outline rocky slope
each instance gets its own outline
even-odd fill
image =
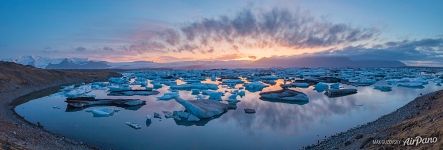
[[[20,100],[23,96],[34,92],[44,90],[45,92],[56,91],[58,86],[63,85],[104,80],[112,76],[119,76],[120,74],[114,72],[103,70],[90,70],[86,71],[74,70],[49,70],[34,68],[35,67],[21,65],[9,62],[0,62],[0,149],[91,149],[86,145],[77,141],[70,140],[66,138],[49,133],[38,127],[27,122],[14,113],[13,109],[15,105],[21,103]]]
[[[443,108],[443,90],[441,90],[418,97],[406,105],[391,113],[381,117],[375,121],[369,123],[349,130],[330,137],[316,145],[309,146],[305,149],[403,149],[441,149],[443,146],[442,133],[443,135]],[[425,138],[433,138],[435,141]],[[386,144],[380,144],[384,142]]]

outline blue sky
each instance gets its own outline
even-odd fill
[[[216,59],[218,55],[223,56],[228,56],[238,55],[238,58],[253,55],[259,48],[244,46],[238,44],[233,47],[240,47],[240,50],[226,52],[225,48],[218,54],[216,49],[204,54],[209,57],[192,57],[196,52],[182,49],[190,46],[181,44],[180,48],[167,46],[159,47],[172,50],[150,50],[158,47],[150,43],[153,37],[152,33],[161,30],[168,29],[177,30],[178,34],[182,35],[181,29],[194,23],[204,25],[204,19],[216,19],[221,16],[230,17],[234,20],[243,10],[266,13],[276,8],[283,9],[302,17],[318,19],[321,24],[343,24],[351,32],[357,29],[370,29],[376,31],[376,35],[371,35],[370,40],[366,38],[350,43],[337,41],[319,46],[314,45],[283,47],[281,43],[275,49],[300,49],[304,52],[311,51],[316,52],[328,49],[346,49],[346,47],[364,43],[367,47],[371,45],[402,41],[418,41],[424,39],[438,39],[443,38],[443,1],[395,0],[368,0],[362,1],[340,0],[335,1],[323,0],[259,0],[255,1],[237,0],[215,1],[181,0],[162,1],[158,0],[147,1],[115,0],[34,0],[29,1],[21,0],[1,0],[0,11],[0,58],[16,57],[26,55],[35,55],[53,57],[91,57],[97,60],[106,55],[105,60],[123,60],[132,59],[155,60],[183,55],[180,59]],[[230,43],[216,46],[217,47],[231,47]],[[266,57],[260,54],[269,52],[258,52],[257,57]],[[437,43],[436,51],[443,50]],[[288,51],[281,51],[290,54],[299,54]],[[112,51],[99,51],[103,49],[112,49]],[[134,51],[130,51],[131,47],[136,47]],[[187,40],[183,42],[196,42]],[[218,22],[223,20],[212,20]],[[202,48],[199,44],[197,47]],[[424,57],[423,61],[427,61]]]

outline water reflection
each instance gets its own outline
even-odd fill
[[[126,108],[111,106],[107,107],[121,111],[108,117],[92,118],[87,111],[98,107],[93,107],[82,109],[73,109],[68,107],[64,101],[65,97],[60,93],[37,99],[16,107],[16,112],[33,123],[40,122],[47,130],[70,137],[82,139],[105,148],[128,149],[128,148],[143,149],[208,149],[273,148],[281,149],[298,147],[316,142],[319,136],[327,136],[373,120],[402,106],[420,94],[437,90],[439,87],[428,85],[423,89],[412,89],[400,87],[396,87],[390,92],[382,92],[375,90],[371,87],[353,87],[358,89],[358,94],[334,98],[329,98],[322,93],[314,90],[312,86],[308,88],[291,88],[307,94],[310,102],[303,104],[293,104],[263,101],[259,99],[259,92],[246,91],[245,97],[237,97],[240,101],[236,104],[236,108],[211,119],[203,119],[197,122],[185,122],[173,119],[158,118],[146,119],[147,114],[151,115],[155,112],[171,111],[183,111],[184,107],[173,100],[167,101],[157,100],[157,97],[169,91],[169,86],[164,86],[158,89],[159,95],[142,96],[118,96],[124,98],[140,99],[146,101],[146,105],[132,108]],[[196,100],[197,96],[190,91],[180,90],[179,94],[183,99]],[[284,80],[275,80],[275,85],[270,85],[261,91],[267,91],[280,90]],[[226,100],[231,94],[232,88],[220,85],[219,91],[225,93],[222,99]],[[108,95],[105,90],[94,90],[93,93],[99,98],[116,98]],[[145,126],[139,130],[134,130],[125,125],[128,120]],[[256,114],[247,114],[243,111],[247,108],[256,109]],[[58,105],[63,111],[51,108]],[[235,84],[236,90],[244,84]],[[233,144],[228,145],[219,141],[225,141]],[[206,80],[205,83],[213,83],[213,81]],[[178,138],[191,136],[197,138]],[[353,86],[341,85],[347,88]],[[108,138],[110,137],[122,137],[120,138]],[[250,143],[257,143],[255,146]],[[93,130],[95,134],[90,134]]]

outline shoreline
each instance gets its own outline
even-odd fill
[[[83,149],[99,149],[93,145],[87,143],[80,140],[76,139],[67,138],[62,135],[55,133],[45,129],[43,126],[39,126],[38,124],[35,124],[27,120],[22,116],[18,114],[15,110],[16,107],[20,105],[33,100],[39,98],[53,94],[59,91],[62,87],[62,86],[69,85],[74,85],[72,84],[66,84],[62,85],[58,85],[44,89],[37,91],[32,92],[16,98],[10,103],[11,107],[10,111],[12,111],[15,116],[23,122],[24,122],[28,125],[34,127],[32,128],[37,128],[43,131],[53,135],[56,137],[66,141],[67,143],[71,144],[78,145]],[[76,84],[80,84],[78,83],[73,83]],[[41,94],[44,93],[46,94]],[[33,95],[36,94],[35,96]]]
[[[50,132],[44,129],[44,128],[26,120],[25,118],[19,115],[15,111],[15,107],[21,104],[20,100],[24,97],[28,96],[34,93],[42,92],[49,89],[59,88],[61,86],[66,85],[70,83],[63,84],[51,86],[46,86],[34,88],[36,91],[29,92],[29,90],[25,89],[12,92],[8,93],[1,93],[0,96],[3,102],[6,96],[10,103],[1,102],[0,105],[1,109],[5,109],[11,113],[7,113],[0,118],[0,122],[2,122],[1,128],[11,131],[9,132],[2,132],[2,135],[0,137],[0,144],[1,148],[18,149],[94,149],[94,147],[90,145],[84,143],[80,141],[69,139],[55,133]],[[73,84],[79,84],[77,83],[71,83]],[[28,101],[33,99],[27,99]],[[11,96],[16,95],[18,96]]]
[[[335,134],[315,144],[307,146],[304,148],[310,150],[329,149],[408,149],[437,149],[443,145],[443,140],[439,133],[443,133],[443,110],[441,109],[443,106],[443,90],[439,90],[423,95],[419,96],[410,102],[396,110],[390,113],[380,117],[374,121],[361,125],[357,126],[346,131]],[[427,143],[415,145],[404,145],[404,143],[409,138],[415,139],[418,136],[428,138],[436,137],[438,140],[434,143]],[[388,140],[396,141],[395,143],[387,144],[381,144],[373,141],[385,141]]]
[[[97,148],[83,142],[52,133],[37,125],[27,121],[26,119],[16,113],[14,109],[18,105],[27,101],[23,101],[26,97],[36,93],[48,90],[48,92],[54,92],[59,86],[102,81],[106,81],[109,77],[121,75],[118,73],[106,70],[92,70],[87,72],[54,70],[47,70],[35,68],[9,63],[0,62],[0,66],[2,70],[0,73],[0,149],[10,149],[14,150],[31,149],[52,149],[56,150],[65,149],[95,149]]]

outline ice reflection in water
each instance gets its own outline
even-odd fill
[[[93,108],[72,112],[65,112],[66,104],[62,95],[57,93],[52,95],[34,100],[16,107],[17,113],[34,123],[38,122],[43,125],[45,129],[55,133],[78,139],[107,148],[128,149],[245,149],[292,149],[314,143],[319,139],[373,120],[402,106],[417,96],[421,93],[427,93],[440,88],[430,84],[423,89],[412,89],[396,87],[390,92],[382,92],[374,90],[372,86],[366,87],[357,87],[358,94],[335,98],[328,98],[324,94],[314,91],[312,87],[294,89],[306,93],[310,99],[309,103],[302,105],[263,101],[259,99],[258,91],[253,93],[246,91],[246,95],[240,99],[236,110],[231,110],[217,118],[201,124],[205,126],[187,126],[179,125],[172,119],[152,119],[151,122],[146,122],[146,115],[156,112],[180,110],[185,109],[174,101],[160,101],[155,98],[168,92],[168,87],[164,86],[158,90],[161,94],[148,96],[131,96],[125,98],[138,98],[146,101],[146,105],[138,109],[126,109],[115,107],[107,107],[121,110],[109,117],[95,118],[85,111]],[[196,99],[195,95],[192,95],[190,91],[178,91],[183,99]],[[143,125],[142,129],[135,130],[125,125],[127,121],[133,122]],[[101,98],[107,98],[105,90],[93,90],[94,94]],[[267,91],[280,89],[281,79],[274,85],[262,90]],[[255,108],[256,114],[245,114],[243,108]],[[231,95],[227,92],[222,99],[226,99]],[[222,87],[219,91],[231,90]],[[62,109],[52,109],[53,105]]]

